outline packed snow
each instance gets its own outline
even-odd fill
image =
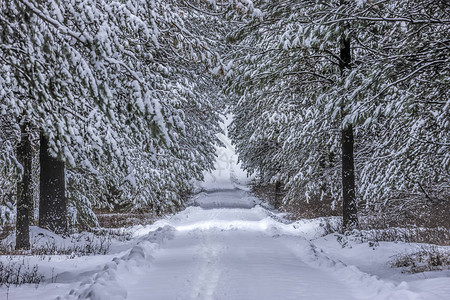
[[[45,279],[37,288],[32,285],[0,287],[0,298],[15,300],[55,299],[130,300],[151,299],[385,299],[450,299],[450,274],[449,270],[414,274],[403,274],[400,269],[391,268],[387,262],[393,255],[413,249],[416,245],[401,243],[380,243],[375,247],[349,239],[345,247],[338,241],[343,237],[338,234],[325,234],[322,219],[291,221],[251,194],[246,186],[248,179],[237,163],[231,144],[217,151],[229,161],[218,161],[222,167],[206,176],[205,182],[199,184],[198,193],[191,199],[187,208],[178,213],[146,226],[135,226],[129,230],[133,232],[131,239],[126,241],[113,241],[108,254],[81,257],[57,256],[25,257],[29,265],[37,264]],[[43,236],[51,234],[40,229],[32,228]],[[6,261],[8,257],[1,257],[1,261]],[[16,256],[12,260],[24,259]]]

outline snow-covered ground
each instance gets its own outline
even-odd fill
[[[200,191],[185,210],[146,226],[134,226],[132,239],[124,242],[114,241],[108,255],[75,257],[65,256],[47,256],[26,258],[30,264],[37,264],[46,277],[36,290],[35,286],[0,287],[0,299],[40,300],[51,299],[94,299],[98,300],[131,299],[295,299],[450,299],[450,271],[402,274],[400,269],[391,268],[388,263],[393,255],[413,250],[417,245],[401,243],[381,243],[375,247],[349,240],[345,248],[338,241],[339,235],[331,234],[323,236],[324,230],[322,219],[289,222],[279,213],[269,208],[248,192],[245,185],[246,177],[233,159],[222,169],[208,175],[204,183],[200,184]],[[231,158],[234,153],[231,147],[222,151]]]

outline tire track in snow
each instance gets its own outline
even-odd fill
[[[202,241],[199,247],[199,251],[201,254],[201,258],[203,262],[198,274],[192,285],[192,291],[190,295],[190,299],[199,299],[210,300],[214,299],[214,293],[218,284],[221,273],[220,267],[218,265],[220,255],[222,251],[223,247],[218,244],[211,241],[210,233],[204,231],[200,232]]]

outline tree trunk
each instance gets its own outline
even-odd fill
[[[355,186],[354,157],[354,141],[353,128],[352,124],[343,125],[342,126],[341,144],[342,150],[342,177],[343,199],[343,231],[351,230],[358,226],[357,209],[356,205]],[[350,37],[343,35],[341,39],[340,58],[340,68],[341,72],[345,77],[345,71],[350,69],[351,59]],[[342,113],[342,121],[344,120],[346,113],[343,106]]]
[[[280,208],[281,204],[281,198],[280,200],[281,194],[281,182],[277,180],[275,184],[275,207],[276,209]]]
[[[343,198],[343,231],[354,229],[358,224],[356,201],[355,192],[355,184],[354,161],[353,148],[354,144],[353,129],[352,125],[348,125],[345,129],[342,130],[342,135],[341,139],[342,147],[342,176]]]
[[[16,250],[22,249],[26,250],[30,249],[30,237],[29,232],[30,216],[33,208],[32,189],[32,146],[29,131],[29,125],[25,123],[26,124],[21,125],[21,139],[17,149],[17,158],[22,166],[22,174],[21,181],[17,183],[17,207],[16,230]]]
[[[48,151],[49,149],[48,140],[41,132],[40,139],[40,192],[39,215],[39,226],[50,230],[59,234],[67,232],[67,207],[65,195],[65,168],[64,163],[51,156]]]

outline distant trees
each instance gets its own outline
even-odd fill
[[[276,169],[265,181],[274,183],[281,177],[287,189],[286,202],[304,196],[310,200],[331,197],[336,201],[343,198],[344,230],[357,226],[356,211],[356,198],[369,202],[386,199],[404,189],[420,191],[422,185],[448,185],[449,125],[449,80],[449,56],[450,8],[446,1],[392,1],[388,3],[367,1],[254,1],[254,6],[262,10],[262,15],[242,25],[229,39],[235,41],[234,67],[229,70],[229,90],[233,95],[233,110],[235,117],[231,132],[245,169],[265,174]],[[338,159],[341,155],[341,170]],[[353,170],[356,165],[356,179]]]

